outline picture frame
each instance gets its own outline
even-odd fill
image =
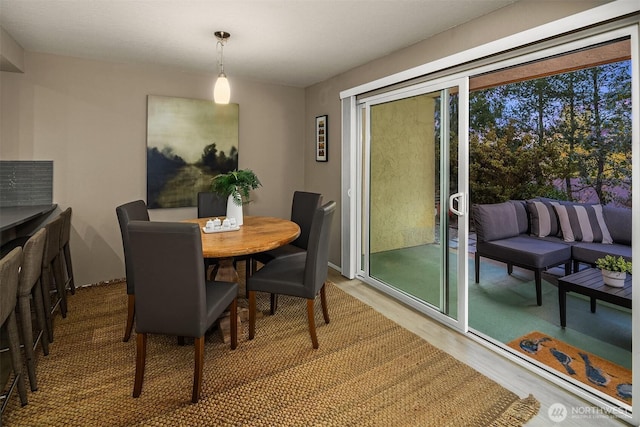
[[[322,115],[316,117],[315,122],[315,156],[316,156],[315,160],[318,162],[328,162],[328,115]]]

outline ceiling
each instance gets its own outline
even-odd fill
[[[154,64],[217,74],[216,40],[213,33],[218,30],[228,31],[231,35],[224,49],[225,72],[231,79],[235,76],[271,83],[299,87],[306,87],[403,48],[517,1],[515,0],[154,0],[0,0],[0,24],[26,51],[30,51],[117,62]]]

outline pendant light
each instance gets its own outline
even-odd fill
[[[230,100],[230,86],[227,78],[224,72],[223,53],[224,44],[230,36],[229,32],[221,31],[216,31],[214,34],[218,40],[217,42],[216,49],[218,52],[218,60],[219,74],[213,90],[214,100],[216,104],[228,104]]]

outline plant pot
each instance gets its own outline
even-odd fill
[[[227,207],[226,216],[228,218],[236,218],[236,224],[240,227],[243,223],[243,205],[238,205],[234,202],[233,195],[229,195],[227,203]]]
[[[602,269],[603,280],[606,285],[619,288],[624,286],[624,284],[626,277],[626,272],[616,272]]]

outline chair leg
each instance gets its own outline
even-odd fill
[[[475,253],[475,278],[475,283],[479,283],[480,273],[480,257],[478,253],[476,251]]]
[[[133,397],[135,398],[139,397],[141,393],[144,375],[146,358],[147,333],[138,333],[136,339],[137,344],[136,351],[136,366],[134,388],[133,393]]]
[[[507,269],[508,275],[512,275],[513,271],[513,264],[507,264]]]
[[[255,291],[248,291],[249,307],[249,339],[253,339],[255,335],[255,331],[256,309],[256,298]]]
[[[18,391],[22,407],[28,404],[26,389],[22,371],[22,361],[21,356],[18,330],[15,310],[12,310],[6,322],[6,329],[9,337],[8,342],[10,351],[10,355],[14,373],[17,383]]]
[[[232,350],[237,348],[237,333],[238,329],[237,310],[237,298],[234,298],[230,306],[230,341],[231,341],[230,345]]]
[[[29,295],[18,297],[18,303],[20,314],[20,319],[22,335],[22,341],[24,345],[24,350],[30,386],[31,391],[37,391],[37,380],[35,368],[35,358],[33,348],[33,331],[31,315],[31,308],[29,299]]]
[[[68,242],[63,248],[64,252],[64,256],[67,274],[69,287],[72,294],[76,294],[76,289],[74,281],[73,269],[72,264],[70,250]]]
[[[53,262],[53,268],[55,284],[58,295],[57,296],[60,302],[60,311],[63,318],[66,318],[67,312],[67,306],[66,291],[62,264],[63,260],[58,255]]]
[[[270,295],[270,315],[274,315],[277,309],[278,297],[278,295],[273,293],[271,294]]]
[[[317,338],[316,333],[314,313],[314,299],[307,299],[307,310],[309,327],[309,331],[311,336],[312,344],[313,348],[316,349],[319,347]]]
[[[199,399],[201,390],[202,382],[203,369],[204,357],[204,336],[196,337],[194,341],[194,374],[192,396],[191,403],[197,403]]]
[[[35,285],[32,289],[32,294],[34,302],[36,314],[36,318],[40,332],[40,342],[42,347],[43,353],[46,357],[49,353],[49,340],[47,332],[46,319],[45,311],[42,293],[42,284],[40,279],[38,279]]]
[[[540,306],[542,305],[541,286],[541,270],[535,270],[535,279],[536,293],[537,305]]]
[[[320,291],[321,301],[322,310],[324,319],[326,324],[330,322],[327,305],[326,295],[325,291],[326,287],[324,283]]]
[[[128,297],[127,319],[126,323],[125,332],[123,339],[123,342],[127,342],[130,338],[132,332],[134,319],[135,315],[135,294],[129,294]]]
[[[52,304],[50,291],[51,283],[51,275],[50,266],[45,266],[42,268],[41,281],[41,292],[45,311],[46,331],[47,338],[49,343],[53,343],[54,339],[53,326],[53,317],[51,313],[52,309]]]

